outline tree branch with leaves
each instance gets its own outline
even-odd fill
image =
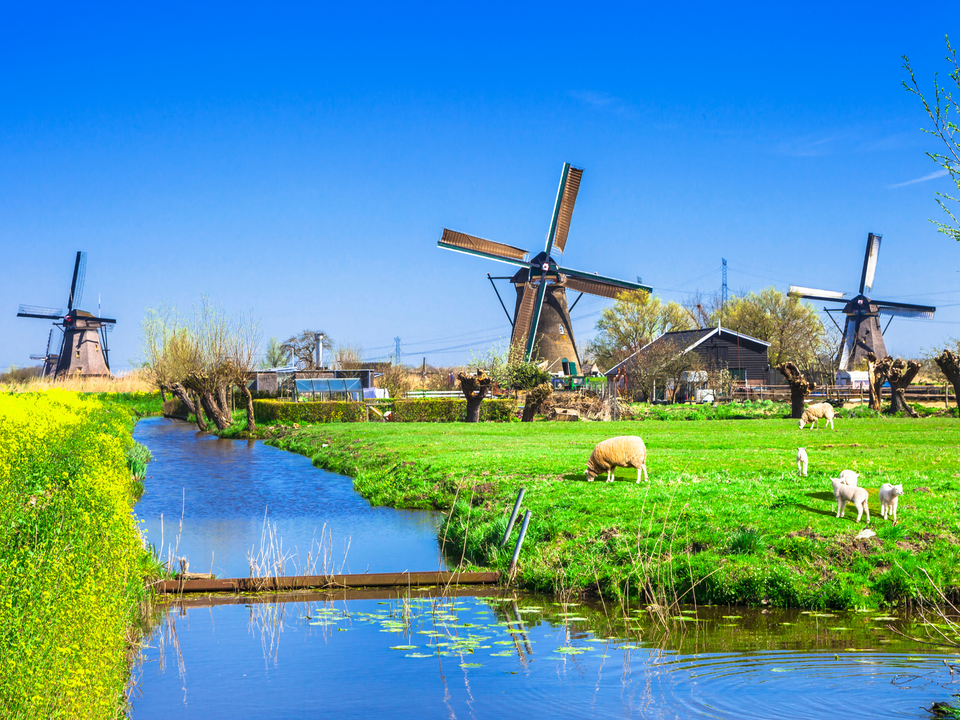
[[[960,91],[960,65],[955,51],[950,44],[949,37],[945,36],[947,51],[946,60],[949,66],[948,75],[954,88],[941,85],[938,72],[934,74],[933,93],[932,102],[921,90],[907,55],[902,56],[904,68],[909,76],[909,82],[905,80],[901,83],[906,91],[917,96],[933,124],[933,129],[920,128],[921,130],[940,139],[945,149],[944,152],[927,152],[926,154],[942,168],[941,174],[950,176],[960,194],[960,138],[958,138],[958,126],[954,120],[960,113],[960,103],[953,95],[954,90]],[[948,224],[931,219],[941,233],[960,241],[960,222],[945,201],[960,202],[960,198],[938,191],[936,201],[951,220]]]

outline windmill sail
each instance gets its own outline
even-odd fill
[[[571,167],[569,163],[565,163],[557,198],[549,236],[545,251],[549,256],[553,249],[562,254],[564,250],[568,235],[573,212],[582,176],[584,170]],[[551,246],[551,236],[553,241]]]
[[[900,317],[904,317],[922,319],[933,319],[936,308],[932,306],[927,306],[893,302],[887,301],[876,301],[876,305],[880,314]]]
[[[445,228],[438,246],[448,249],[462,252],[516,265],[525,266],[529,255],[528,251],[505,244],[492,241],[451,230]]]
[[[566,287],[583,293],[615,299],[622,292],[632,290],[643,290],[647,292],[653,291],[650,286],[618,280],[607,277],[560,267],[557,271],[566,276]]]
[[[841,300],[845,297],[846,293],[840,292],[816,289],[791,285],[789,289],[788,296],[802,298],[820,300]]]
[[[86,252],[78,251],[76,257],[75,264],[68,303],[68,311],[72,310],[79,305],[81,301],[83,288],[85,278]]]
[[[51,308],[25,305],[21,304],[16,317],[26,317],[44,319],[61,320],[65,314],[65,310],[58,308]]]
[[[882,236],[869,232],[864,261],[859,294],[870,293],[873,285],[877,262]]]
[[[514,331],[513,346],[526,349],[527,341],[530,334],[530,330],[533,316],[533,310],[536,299],[536,287],[530,281],[523,284],[523,294],[514,321]]]

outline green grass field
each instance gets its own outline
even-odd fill
[[[954,419],[836,419],[836,430],[799,431],[793,420],[653,421],[611,423],[333,424],[306,427],[273,442],[278,446],[308,455],[319,466],[353,476],[358,490],[375,504],[405,507],[453,508],[441,534],[446,536],[448,557],[475,565],[503,569],[508,565],[516,530],[508,548],[498,548],[517,489],[526,488],[525,508],[533,512],[516,582],[530,589],[658,598],[800,607],[872,607],[934,597],[935,591],[923,571],[950,594],[960,590],[960,521],[957,511],[960,477],[960,422]],[[594,445],[605,437],[639,434],[647,445],[650,482],[635,484],[635,470],[619,469],[616,483],[584,482],[585,463]],[[852,505],[843,519],[837,519],[830,480],[846,467],[861,473],[860,486],[870,489],[871,526],[879,536],[860,541]],[[876,491],[883,482],[904,483],[897,526],[882,520]],[[810,458],[809,477],[797,478],[795,459],[797,446],[806,446]]]

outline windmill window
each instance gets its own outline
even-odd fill
[[[81,354],[80,350],[78,349],[76,352],[76,357],[79,358],[80,358]]]
[[[563,324],[559,325],[559,333],[560,335],[564,335],[565,333],[564,328]]]

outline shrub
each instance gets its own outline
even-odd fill
[[[254,412],[258,422],[267,423],[273,422],[290,423],[362,422],[367,420],[367,406],[361,402],[329,401],[301,402],[283,402],[276,400],[260,399],[254,401]]]
[[[434,398],[436,399],[406,400],[398,400],[394,403],[393,420],[400,422],[453,422],[464,421],[466,417],[466,400],[458,398]],[[516,411],[516,401],[506,399],[492,400],[487,399],[480,406],[480,421],[504,422],[511,421]]]

